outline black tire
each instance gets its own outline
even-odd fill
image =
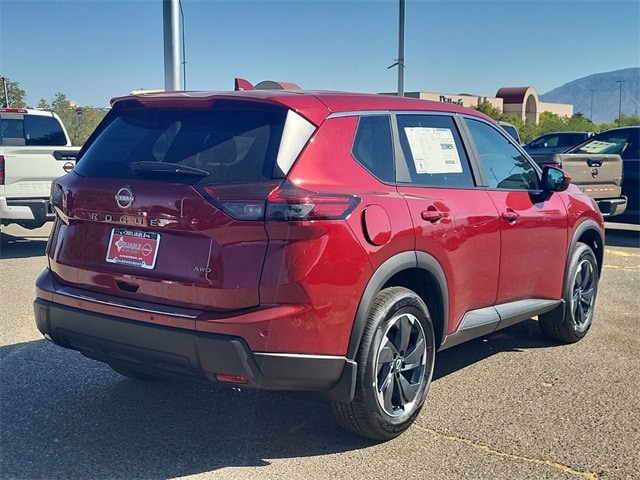
[[[157,381],[162,378],[155,376],[144,373],[139,371],[134,368],[113,364],[108,364],[112,369],[121,375],[131,379],[143,381]]]
[[[358,369],[354,399],[350,403],[332,402],[332,409],[336,420],[346,430],[374,440],[387,440],[397,437],[413,423],[423,406],[432,379],[435,355],[435,337],[429,310],[420,297],[411,290],[401,287],[392,287],[383,290],[378,294],[369,313],[357,356]]]
[[[584,243],[578,242],[570,257],[566,274],[563,295],[563,305],[552,311],[539,316],[539,323],[543,333],[548,337],[554,340],[566,343],[575,343],[584,337],[591,326],[593,320],[599,277],[598,264],[592,249]]]

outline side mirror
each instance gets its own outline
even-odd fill
[[[560,192],[567,189],[571,181],[571,177],[563,170],[559,168],[550,166],[544,166],[542,173],[542,187],[544,192]]]

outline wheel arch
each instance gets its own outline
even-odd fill
[[[375,271],[365,289],[357,310],[348,347],[347,358],[351,360],[355,359],[368,316],[369,311],[377,295],[382,289],[394,286],[400,286],[410,289],[420,296],[429,308],[432,319],[437,346],[441,345],[446,332],[446,321],[448,317],[448,291],[445,273],[438,261],[432,256],[424,252],[407,251],[398,254],[388,259]]]
[[[598,273],[601,274],[604,256],[604,238],[599,224],[595,220],[588,219],[581,223],[574,232],[569,249],[569,254],[574,250],[577,243],[580,242],[587,244],[593,252],[596,258],[598,266]]]

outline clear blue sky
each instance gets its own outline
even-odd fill
[[[636,0],[502,0],[406,0],[405,90],[493,96],[501,86],[533,86],[541,94],[580,77],[640,65],[640,2]],[[185,24],[187,88],[197,90],[230,90],[237,75],[253,82],[268,80],[290,81],[309,89],[392,92],[397,90],[397,69],[388,69],[398,56],[398,0],[288,1],[254,1],[182,0]],[[0,75],[18,82],[27,95],[27,103],[34,107],[42,97],[50,102],[57,91],[85,106],[108,106],[110,98],[138,89],[164,88],[162,0],[82,0],[66,1],[0,0]]]

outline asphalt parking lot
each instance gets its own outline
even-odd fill
[[[640,479],[640,251],[638,227],[610,226],[595,320],[589,335],[576,345],[558,345],[543,338],[534,319],[438,354],[434,381],[426,404],[415,425],[397,439],[379,444],[354,437],[336,427],[324,399],[311,394],[224,390],[166,382],[138,382],[121,377],[106,366],[45,342],[34,325],[32,307],[35,279],[47,264],[44,254],[48,228],[31,231],[12,226],[2,228],[0,244],[0,479],[162,479],[166,478],[235,479]]]

